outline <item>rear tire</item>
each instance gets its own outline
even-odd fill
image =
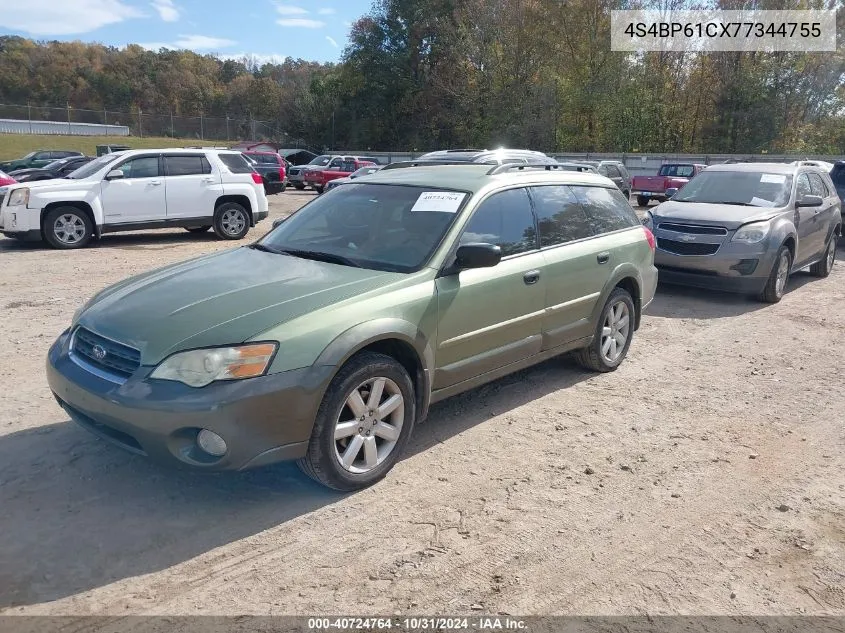
[[[388,473],[399,459],[412,432],[416,416],[414,387],[410,377],[402,365],[390,356],[366,351],[354,357],[342,367],[327,389],[318,411],[306,455],[297,462],[301,470],[311,478],[332,489],[346,492],[362,489],[376,483]]]
[[[317,193],[319,195],[323,193],[324,191],[324,187],[322,186],[314,186],[313,188]]]
[[[818,262],[810,267],[811,274],[820,278],[825,278],[829,276],[834,266],[836,253],[836,236],[834,233],[830,239],[827,247],[824,252],[823,258]]]
[[[296,190],[303,190],[305,189],[305,185],[300,183],[294,183],[293,185]]]
[[[73,206],[64,206],[53,209],[45,215],[42,229],[44,237],[49,245],[57,249],[74,249],[83,248],[89,244],[93,238],[94,228],[93,223],[87,213]]]
[[[207,232],[208,230],[212,228],[211,225],[203,225],[205,226],[191,227],[185,227],[185,230],[191,233],[199,234]]]
[[[630,294],[622,288],[617,287],[611,293],[607,300],[599,318],[592,343],[587,347],[575,352],[575,358],[579,364],[588,369],[598,372],[610,372],[616,370],[625,358],[629,349],[633,337],[636,314],[633,300]]]
[[[239,240],[244,238],[247,234],[250,228],[250,217],[248,212],[242,205],[232,202],[226,202],[218,206],[215,210],[213,228],[215,233],[219,238],[227,240]]]
[[[643,207],[647,207],[650,199],[644,196],[637,196],[637,198],[636,198],[638,206]]]
[[[779,250],[772,267],[769,277],[765,286],[758,298],[762,302],[774,304],[780,301],[785,293],[785,289],[788,281],[792,263],[791,253],[786,245],[782,245]]]

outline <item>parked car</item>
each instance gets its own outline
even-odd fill
[[[458,149],[436,151],[427,153],[412,161],[405,161],[414,163],[429,162],[499,164],[513,163],[518,164],[557,164],[556,160],[539,151],[501,148],[496,150]],[[405,163],[392,163],[393,166],[401,165]]]
[[[692,180],[670,200],[645,213],[644,223],[653,230],[657,240],[656,264],[662,281],[719,289],[757,296],[763,301],[773,303],[781,300],[791,273],[809,266],[812,273],[820,277],[828,276],[834,264],[837,237],[842,233],[841,204],[829,175],[817,168],[782,164],[756,164],[713,165]]]
[[[279,154],[270,152],[245,151],[241,152],[251,160],[255,169],[262,177],[264,184],[265,194],[271,195],[284,192],[286,187],[286,164],[283,158]]]
[[[838,195],[843,204],[843,213],[845,213],[845,161],[837,161],[829,174]]]
[[[82,152],[65,150],[39,150],[30,153],[19,159],[8,161],[0,162],[0,170],[8,172],[20,169],[31,168],[38,168],[43,167],[56,160],[66,158],[73,156],[82,156]]]
[[[336,490],[355,490],[375,483],[393,467],[430,404],[555,356],[573,351],[582,365],[599,373],[613,371],[622,363],[657,284],[652,236],[614,185],[598,175],[530,167],[466,165],[385,169],[312,201],[250,247],[224,251],[131,278],[99,292],[81,308],[48,352],[47,374],[51,391],[68,415],[85,428],[134,453],[201,470],[240,470],[295,458],[307,475]]]
[[[315,190],[318,194],[323,192],[327,184],[332,181],[337,179],[344,178],[365,167],[377,167],[375,162],[351,157],[344,157],[350,160],[345,159],[337,166],[332,166],[333,162],[326,168],[313,170],[309,169],[305,171],[304,176],[305,184]]]
[[[278,149],[278,152],[286,161],[290,166],[295,166],[307,164],[319,155],[307,150],[298,148],[294,149],[288,148]]]
[[[244,238],[252,225],[268,216],[268,207],[261,178],[239,152],[212,150],[167,150],[137,150],[107,154],[92,161],[64,179],[35,182],[10,187],[0,213],[0,233],[8,237],[32,241],[44,240],[52,247],[64,249],[82,248],[105,233],[146,229],[182,227],[192,232],[204,232],[212,228],[220,238],[232,240]]]
[[[661,166],[656,176],[634,176],[631,185],[639,207],[646,207],[653,199],[662,202],[668,199],[665,191],[669,188],[680,189],[688,182],[707,167],[706,165],[689,163],[668,163]]]
[[[580,163],[565,161],[558,161],[558,168],[569,171],[575,171],[587,173],[599,173],[596,167],[592,165],[584,163]]]
[[[803,160],[801,161],[794,161],[789,164],[793,165],[797,165],[812,166],[818,167],[827,172],[830,173],[834,166],[834,164],[826,161],[816,160]]]
[[[609,178],[613,181],[626,197],[630,198],[632,189],[632,179],[628,171],[623,162],[615,160],[599,160],[595,161],[589,160],[585,163],[595,166],[599,174]]]
[[[369,165],[360,168],[347,176],[331,180],[326,183],[325,190],[327,191],[340,185],[343,184],[349,183],[362,176],[369,175],[378,171],[383,167],[379,165]]]
[[[19,182],[28,182],[61,178],[65,177],[94,159],[94,157],[81,156],[61,159],[54,161],[46,166],[41,168],[32,168],[16,170],[11,175]]]
[[[132,149],[131,147],[125,145],[113,144],[108,144],[104,145],[96,145],[96,155],[97,157],[105,155],[111,153],[115,152],[128,151]]]
[[[0,170],[0,187],[3,187],[17,183],[17,180],[4,172]]]

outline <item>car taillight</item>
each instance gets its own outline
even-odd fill
[[[254,183],[257,184],[263,184],[263,180],[262,176],[258,173],[256,172],[252,172],[251,175]]]
[[[654,251],[656,248],[656,243],[654,235],[651,230],[644,226],[642,227],[651,250]]]
[[[284,167],[280,167],[279,170],[279,176],[280,180],[284,180],[286,175],[285,169]]]

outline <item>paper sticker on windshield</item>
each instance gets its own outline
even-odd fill
[[[437,191],[433,192],[423,192],[410,211],[414,212],[435,212],[456,213],[466,195],[465,193],[459,193]]]
[[[782,174],[765,174],[765,173],[761,175],[760,183],[784,184],[786,181],[786,176]]]

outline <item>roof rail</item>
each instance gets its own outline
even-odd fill
[[[510,171],[517,170],[521,171],[528,170],[543,170],[547,171],[558,170],[564,170],[564,165],[560,164],[532,164],[510,163],[493,166],[487,173],[487,175],[495,175]]]
[[[451,165],[472,165],[475,164],[467,161],[449,160],[419,160],[415,161],[401,161],[387,164],[381,169],[383,170],[413,167],[426,166]]]

